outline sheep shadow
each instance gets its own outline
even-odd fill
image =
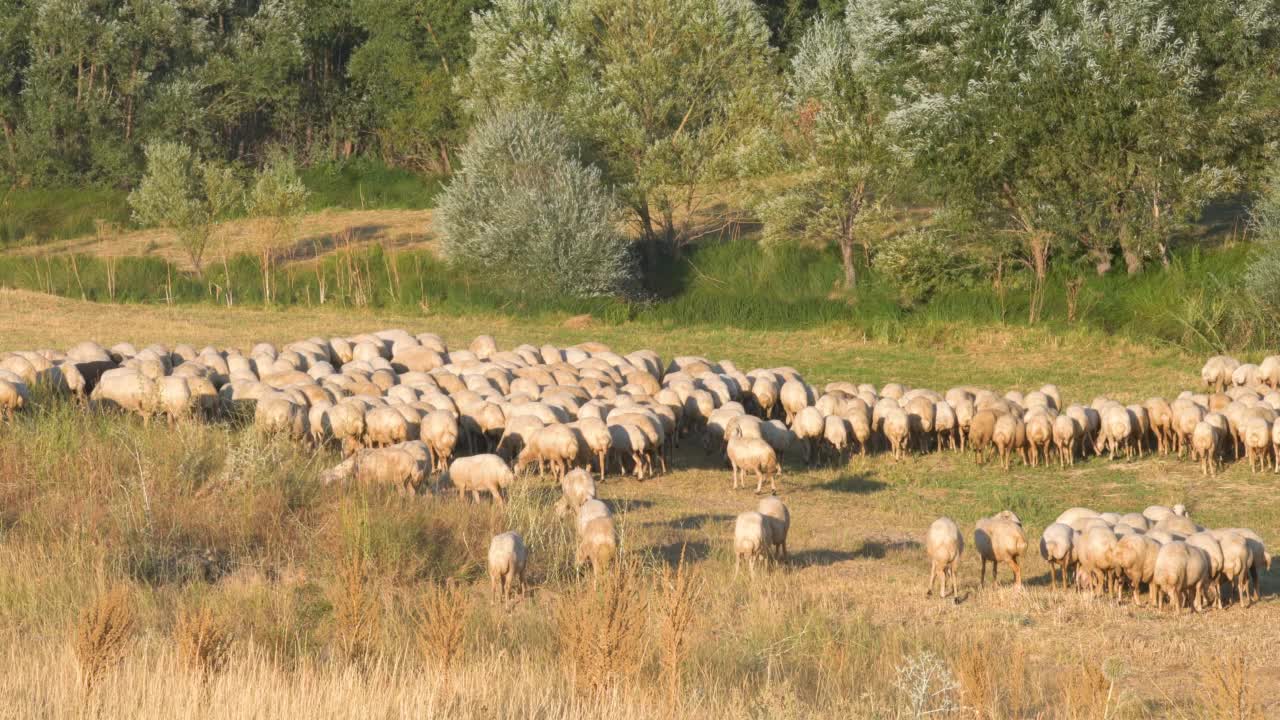
[[[651,551],[654,556],[661,559],[668,567],[675,568],[680,565],[682,556],[685,564],[699,563],[707,559],[711,552],[710,544],[704,541],[680,541],[652,547]]]
[[[846,551],[826,549],[811,549],[790,554],[791,563],[797,567],[825,567],[852,560],[858,557],[856,553]]]
[[[872,479],[870,473],[855,473],[842,475],[828,482],[812,486],[812,489],[854,494],[869,494],[883,490],[888,487],[886,483]]]
[[[653,501],[641,499],[623,498],[614,498],[610,499],[601,499],[609,509],[611,513],[616,515],[621,512],[628,512],[650,508],[655,504]]]
[[[911,539],[897,539],[895,540],[865,540],[860,548],[851,554],[851,559],[883,559],[890,552],[917,550],[921,548],[921,542]]]

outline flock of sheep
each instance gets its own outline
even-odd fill
[[[1118,602],[1125,591],[1131,591],[1134,603],[1141,604],[1140,591],[1146,585],[1151,603],[1159,609],[1165,600],[1177,611],[1186,604],[1200,612],[1210,600],[1220,610],[1228,593],[1244,606],[1258,598],[1259,573],[1270,568],[1271,558],[1260,536],[1246,528],[1207,529],[1194,523],[1183,506],[1150,506],[1141,513],[1101,513],[1082,507],[1069,508],[1042,532],[1039,552],[1050,567],[1050,586],[1066,588],[1071,573],[1078,588],[1091,590],[1095,595],[1110,592]],[[986,564],[993,564],[993,582],[1000,562],[1012,567],[1016,586],[1021,586],[1020,560],[1029,545],[1019,516],[1006,510],[976,523],[973,542],[982,562],[981,584],[985,584]],[[958,593],[957,573],[964,548],[963,536],[954,520],[942,516],[931,525],[925,537],[925,551],[931,563],[928,594],[932,594],[935,578],[940,579],[940,596],[947,597],[947,582],[950,578],[953,597]]]
[[[1280,355],[1254,366],[1215,356],[1201,373],[1209,393],[1184,392],[1170,403],[1159,397],[1128,406],[1101,396],[1088,405],[1065,405],[1056,386],[1002,394],[978,387],[956,387],[944,393],[892,383],[880,387],[836,381],[818,390],[790,367],[741,371],[731,362],[688,356],[664,363],[647,349],[622,356],[595,342],[568,347],[522,345],[501,351],[491,336],[478,336],[467,349],[449,349],[439,335],[392,330],[352,337],[312,338],[284,345],[258,344],[247,353],[236,349],[80,344],[66,351],[12,352],[0,355],[0,409],[10,416],[30,402],[30,386],[72,395],[92,408],[113,409],[151,418],[251,421],[258,431],[341,450],[344,460],[321,475],[321,481],[386,485],[408,495],[454,491],[477,502],[483,493],[502,504],[505,490],[522,473],[552,473],[563,489],[560,511],[578,516],[578,563],[602,570],[617,554],[617,533],[607,505],[596,498],[596,477],[603,481],[612,469],[642,480],[665,472],[679,441],[697,441],[705,454],[730,467],[734,489],[754,475],[758,495],[767,479],[774,493],[736,519],[734,543],[738,563],[785,560],[789,510],[775,494],[785,455],[794,452],[807,464],[846,462],[850,454],[973,451],[981,464],[992,450],[1006,469],[1018,455],[1027,464],[1071,464],[1087,454],[1190,453],[1208,474],[1227,457],[1246,458],[1255,469],[1280,468]],[[1097,591],[1142,583],[1167,589],[1158,575],[1168,547],[1194,569],[1201,550],[1216,558],[1261,540],[1243,531],[1202,532],[1181,514],[1115,516],[1079,510],[1046,531],[1046,559]],[[1020,583],[1019,557],[1027,546],[1018,518],[1008,511],[980,522],[974,541],[985,563],[1010,563]],[[507,595],[522,583],[528,552],[520,535],[507,532],[493,539],[488,559],[495,594]],[[954,522],[943,518],[930,529],[927,544],[935,575],[953,581],[963,542]],[[1212,577],[1239,584],[1239,564],[1211,563]],[[1151,561],[1138,576],[1130,575],[1130,550]],[[1251,552],[1245,569],[1255,574],[1265,551]],[[1216,554],[1200,548],[1211,534],[1220,547]],[[1176,532],[1160,525],[1180,521]]]

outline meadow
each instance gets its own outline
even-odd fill
[[[0,689],[5,717],[705,717],[1252,718],[1280,712],[1280,668],[1272,646],[1280,572],[1263,575],[1261,604],[1180,615],[1048,588],[1048,567],[1034,554],[1024,566],[1026,588],[979,586],[972,548],[964,558],[959,601],[926,598],[922,531],[939,515],[951,515],[969,535],[975,519],[1006,508],[1020,514],[1032,539],[1067,506],[1138,512],[1150,504],[1185,503],[1201,525],[1251,527],[1272,541],[1280,534],[1274,474],[1253,475],[1238,463],[1207,479],[1189,462],[1158,456],[1116,462],[1093,459],[1066,470],[1017,466],[1008,473],[949,451],[894,462],[883,455],[810,470],[790,460],[780,493],[792,510],[791,563],[752,579],[733,573],[732,518],[756,502],[691,440],[678,449],[674,472],[643,483],[612,476],[599,490],[618,515],[626,568],[596,589],[573,568],[573,530],[551,510],[559,489],[535,476],[518,482],[505,509],[443,497],[406,500],[379,491],[318,486],[316,475],[337,461],[336,454],[258,438],[251,430],[223,425],[165,425],[84,413],[69,402],[38,396],[36,407],[0,431]],[[439,333],[453,345],[490,332],[502,346],[599,340],[616,349],[732,358],[742,368],[791,364],[817,385],[836,379],[945,388],[962,383],[1026,389],[1055,381],[1069,403],[1105,393],[1127,403],[1196,386],[1202,358],[1173,346],[1145,344],[1092,331],[938,324],[934,332],[889,343],[840,324],[766,331],[599,321],[564,315],[446,315],[324,308],[266,309],[96,304],[19,291],[0,291],[0,350],[70,345],[81,340],[239,345],[395,327]],[[482,566],[489,536],[508,529],[521,531],[531,548],[530,589],[508,609],[491,602]]]

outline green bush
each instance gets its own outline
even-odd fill
[[[1278,169],[1266,189],[1259,197],[1252,209],[1250,224],[1256,246],[1243,273],[1244,289],[1262,309],[1273,317],[1280,313],[1280,169]]]
[[[461,154],[463,168],[442,194],[436,219],[447,257],[458,267],[485,272],[495,283],[530,294],[596,297],[623,294],[635,280],[635,264],[629,242],[618,229],[619,207],[614,197],[602,181],[599,169],[581,162],[562,124],[548,113],[531,108],[501,113],[479,126]]]

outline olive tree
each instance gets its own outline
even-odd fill
[[[216,163],[203,160],[184,144],[172,142],[156,142],[145,148],[146,174],[128,197],[134,220],[144,226],[172,228],[196,273],[202,275],[204,254],[212,235],[215,224],[230,214],[240,201],[241,187],[232,170]]]
[[[461,152],[462,170],[456,173],[439,200],[435,220],[447,258],[457,266],[482,272],[496,286],[537,294],[583,297],[614,295],[626,291],[633,282],[635,270],[629,242],[619,230],[619,206],[596,167],[583,163],[563,124],[548,112],[532,107],[501,111],[477,127]]]
[[[708,189],[739,177],[750,153],[745,147],[759,140],[759,119],[773,103],[773,56],[768,27],[752,0],[497,0],[491,9],[474,15],[472,37],[474,44],[466,87],[469,108],[476,117],[531,103],[559,117],[570,134],[584,143],[584,152],[601,168],[604,180],[615,187],[649,246],[663,242],[676,251],[692,235],[692,220],[708,199]]]
[[[279,248],[291,238],[305,208],[308,192],[299,175],[294,160],[282,151],[274,150],[269,154],[266,162],[255,178],[247,198],[247,211],[256,224],[263,277],[263,302],[270,302],[272,294],[270,277],[275,255]]]
[[[790,162],[783,173],[789,182],[760,206],[766,242],[809,240],[825,244],[833,241],[840,250],[845,288],[853,288],[856,283],[855,250],[861,246],[866,261],[870,261],[873,226],[882,215],[887,190],[897,177],[901,164],[886,116],[891,107],[891,95],[877,83],[882,80],[845,22],[819,18],[800,41],[789,73],[784,103],[783,136],[790,139]]]

